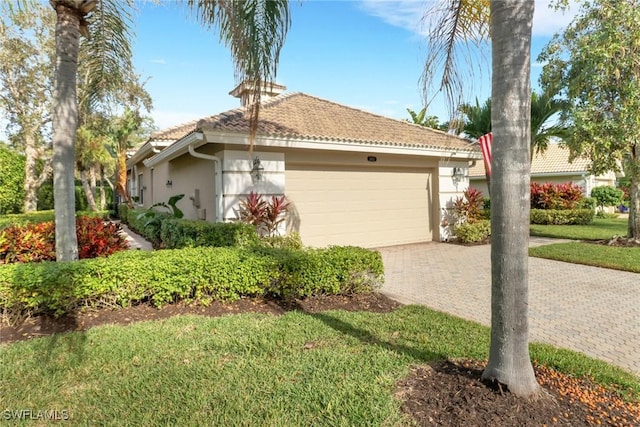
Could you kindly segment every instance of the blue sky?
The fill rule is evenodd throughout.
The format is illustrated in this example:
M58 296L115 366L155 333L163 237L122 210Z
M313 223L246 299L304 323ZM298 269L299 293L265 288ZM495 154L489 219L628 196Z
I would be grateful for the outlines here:
M299 91L368 111L400 119L408 118L406 107L418 110L423 106L419 81L426 55L426 43L420 17L425 9L426 1L382 1L378 0L346 1L307 0L291 3L292 25L282 52L277 81L292 91ZM151 115L160 129L238 107L239 101L227 94L236 85L229 50L219 43L217 33L203 29L184 7L168 2L159 4L141 3L136 23L135 60L137 71L148 80L146 86L155 101ZM554 33L568 24L572 16L548 8L548 1L536 1L532 55L533 61ZM490 92L489 60L474 85L474 92L468 94L468 101L487 99ZM428 113L447 119L447 110L443 100L435 100ZM532 69L532 83L535 88L541 67L534 63Z

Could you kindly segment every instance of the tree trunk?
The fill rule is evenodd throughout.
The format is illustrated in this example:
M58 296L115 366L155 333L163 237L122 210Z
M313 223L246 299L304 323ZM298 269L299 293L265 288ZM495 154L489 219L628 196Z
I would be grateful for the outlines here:
M88 206L91 211L97 211L97 206L95 200L94 195L91 189L91 186L87 177L87 171L83 170L79 172L80 174L81 181L84 192L87 199Z
M530 163L529 159L531 90L530 85L530 59L531 33L534 5L534 1L510 0L491 0L492 66L492 130L494 134L491 189L492 198L491 215L492 236L491 253L492 274L491 329L491 344L488 364L482 375L483 379L494 380L506 385L511 392L522 397L533 397L540 392L530 359L528 348L528 254L530 202Z
M78 121L76 86L80 29L80 12L53 0L52 4L56 11L57 16L56 29L56 70L54 90L53 142L53 165L56 250L56 258L57 262L78 260L77 240L75 222L75 201L74 178L75 154L75 137Z
M629 175L630 179L629 194L629 212L627 237L636 239L640 239L640 144L636 143L632 148L632 153L629 166L625 172Z
M39 186L37 184L38 178L37 169L38 151L35 145L36 143L32 135L25 134L25 169L24 192L24 213L32 212L37 210L37 191Z
M99 188L100 196L100 208L103 212L106 208L107 202L106 203L105 182L104 170L100 165L100 184Z
M126 203L129 207L133 207L133 204L127 190L127 179L126 156L126 149L121 152L117 152L116 175L116 189L122 199L122 202Z

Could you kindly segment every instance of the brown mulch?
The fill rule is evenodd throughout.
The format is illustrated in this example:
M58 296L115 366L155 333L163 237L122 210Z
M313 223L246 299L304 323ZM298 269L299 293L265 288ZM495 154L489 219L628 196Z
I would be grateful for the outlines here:
M396 395L402 402L402 410L421 426L464 427L483 426L596 426L601 425L627 427L640 426L640 404L624 402L613 392L595 384L590 379L570 377L543 366L535 366L536 375L545 392L540 399L530 401L517 398L503 387L483 383L480 378L485 362L464 360L438 362L413 367L408 377L397 383ZM373 293L350 296L324 296L284 303L280 301L264 299L245 299L232 303L213 303L207 307L182 304L169 305L159 309L144 305L120 309L106 309L88 310L60 318L43 316L27 319L13 327L0 325L0 337L2 344L71 331L82 331L98 325L109 324L124 325L139 321L156 320L184 314L192 314L212 317L240 313L267 313L278 315L294 309L312 313L335 309L355 311L391 312L401 305L380 294Z

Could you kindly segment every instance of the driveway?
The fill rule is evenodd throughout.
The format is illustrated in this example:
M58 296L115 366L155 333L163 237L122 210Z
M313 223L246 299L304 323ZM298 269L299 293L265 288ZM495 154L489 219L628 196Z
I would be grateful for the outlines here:
M529 257L529 300L530 340L547 343L577 351L622 367L640 376L640 274L619 271ZM379 248L384 261L386 282L381 291L389 297L405 304L420 304L486 325L490 325L490 245L466 246L434 242L421 244Z

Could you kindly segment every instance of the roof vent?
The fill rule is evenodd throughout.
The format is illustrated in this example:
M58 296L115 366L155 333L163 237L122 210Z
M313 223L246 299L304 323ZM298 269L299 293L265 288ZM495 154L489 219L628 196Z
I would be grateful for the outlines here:
M232 90L229 94L241 100L241 106L246 106L251 98L251 94L256 90L256 86L252 82L244 81ZM266 100L277 96L285 91L287 87L271 82L263 82L260 88L262 100Z

